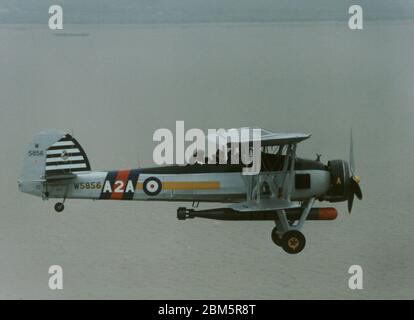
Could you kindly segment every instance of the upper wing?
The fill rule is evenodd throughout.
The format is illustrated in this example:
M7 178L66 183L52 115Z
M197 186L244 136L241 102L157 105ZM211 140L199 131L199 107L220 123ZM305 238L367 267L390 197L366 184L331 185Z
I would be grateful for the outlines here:
M260 139L262 146L283 145L294 143L297 143L309 138L312 135L301 133L279 133L271 131L266 129L254 127L242 127L244 128L231 129L220 131L219 130L215 133L208 134L207 139L212 142L216 143L218 138L222 141L227 141L227 143L241 143L252 142L256 141ZM253 130L258 130L260 134L258 139L253 136ZM247 135L246 133L242 134L243 131L250 133Z
M252 212L265 211L286 210L291 209L300 208L300 205L284 199L270 198L265 199L261 199L259 202L255 200L251 200L244 202L238 203L229 207L235 211L244 212Z

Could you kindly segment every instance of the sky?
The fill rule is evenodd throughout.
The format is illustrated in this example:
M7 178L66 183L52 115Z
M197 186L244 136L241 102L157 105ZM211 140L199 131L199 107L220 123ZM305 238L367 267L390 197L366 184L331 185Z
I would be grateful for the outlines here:
M64 10L64 18L66 23L87 24L124 24L157 23L242 22L273 22L296 21L342 21L348 19L348 8L355 3L362 6L364 10L364 20L381 20L412 19L414 15L414 1L410 0L304 0L189 0L119 0L115 1L107 0L72 0L68 1L60 0L0 0L0 24L20 24L28 23L33 24L44 23L48 18L48 7L54 4L61 5Z

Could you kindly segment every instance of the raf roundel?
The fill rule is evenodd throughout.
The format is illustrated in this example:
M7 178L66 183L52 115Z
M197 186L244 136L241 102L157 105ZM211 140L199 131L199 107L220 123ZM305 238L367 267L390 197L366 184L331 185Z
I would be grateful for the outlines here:
M154 177L150 177L146 179L143 184L143 189L146 194L150 196L154 196L160 193L162 188L162 186L161 182L158 178Z

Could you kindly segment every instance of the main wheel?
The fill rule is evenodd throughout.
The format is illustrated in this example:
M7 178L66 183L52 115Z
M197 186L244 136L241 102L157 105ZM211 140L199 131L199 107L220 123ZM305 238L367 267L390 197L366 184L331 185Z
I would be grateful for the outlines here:
M275 227L274 227L271 234L272 240L277 246L282 246L282 239L277 232L277 228Z
M304 236L300 231L294 230L290 230L285 233L282 238L282 247L287 253L292 254L296 254L300 252L304 249L306 242L306 240Z
M61 212L64 210L64 204L60 202L59 202L57 203L56 203L54 207L55 211L60 213Z

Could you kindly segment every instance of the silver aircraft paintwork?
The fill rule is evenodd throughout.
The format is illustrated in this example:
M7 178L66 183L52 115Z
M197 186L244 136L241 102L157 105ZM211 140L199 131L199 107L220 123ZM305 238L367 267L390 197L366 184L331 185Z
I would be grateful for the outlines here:
M276 225L272 231L272 241L288 253L296 254L302 251L306 243L305 237L300 231L307 219L316 216L316 220L331 220L336 218L336 208L313 208L316 200L335 202L347 200L350 213L355 195L362 200L362 193L359 186L360 178L354 174L354 169L342 160L333 160L324 165L319 160L299 159L296 156L297 143L309 138L310 134L287 134L261 129L259 138L266 144L262 146L260 163L264 166L258 174L244 174L242 165L224 164L199 164L126 170L100 171L92 171L87 155L78 141L70 134L57 130L47 130L36 135L26 149L22 174L18 184L20 191L41 197L45 200L52 198L60 198L64 201L55 203L55 211L63 212L66 199L89 199L155 201L191 201L194 205L200 202L233 203L229 207L206 210L197 210L181 207L177 209L177 220L200 218L234 220L273 220ZM243 148L243 143L251 144L252 140L240 142L239 147ZM241 129L236 133L241 137Z
M156 174L146 173L139 176L138 183L143 183L145 179L155 176L163 182L171 182L175 181L186 182L195 182L218 181L220 185L220 189L165 190L162 189L158 195L152 196L147 195L143 190L139 190L134 186L135 190L133 200L179 201L191 201L200 202L204 201L225 202L236 202L245 199L245 186L242 177L242 173L215 173L193 174L179 174L175 175L167 174ZM81 199L99 199L103 188L107 172L93 172L89 173L79 173L76 178L68 182L48 183L49 198L64 198L67 191L66 198ZM299 189L294 189L292 193L292 200L297 201L306 199L312 197L317 197L327 192L329 188L330 182L329 172L321 170L296 170L296 173L306 174L310 174L312 184L310 189L303 190ZM28 193L37 196L42 196L43 181L21 181L18 186L22 192ZM98 189L75 189L75 184L92 183L100 183L102 187ZM282 177L281 173L273 172L276 177ZM69 182L69 188L66 192L67 184Z
M47 162L46 154L60 154L55 150L48 150L49 146L61 146L73 149L72 144L56 142L67 134L63 131L54 129L47 129L34 136L32 142L26 147L22 175L18 183L19 191L44 198L89 199L99 200L108 171L79 172L74 174L73 178L58 179L49 181L45 181L45 166ZM246 186L241 172L221 173L170 174L152 174L147 172L139 175L132 200L182 201L192 201L199 202L203 201L216 202L236 202L246 200ZM221 185L219 189L165 190L161 189L160 194L153 196L149 196L142 190L137 190L136 186L148 177L156 177L162 182L201 182L216 181ZM321 170L306 170L302 171L296 170L297 173L307 173L311 175L311 188L303 190L293 188L291 197L294 201L307 199L311 197L317 197L327 192L331 183L329 172ZM279 134L266 130L262 130L264 139L280 140L285 138L302 140L310 137L310 135L296 134ZM81 183L93 183L101 183L101 189L76 189L75 185ZM274 175L276 181L280 182L283 178L283 172L266 172L258 176L265 176ZM33 150L41 151L43 156L30 157L29 153ZM49 195L45 197L45 184Z

